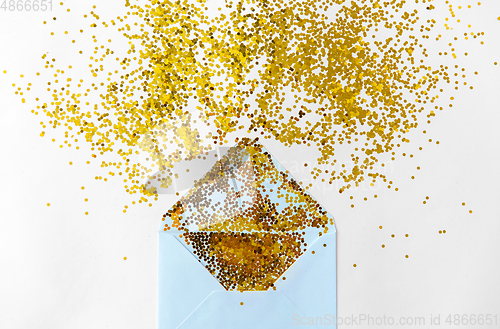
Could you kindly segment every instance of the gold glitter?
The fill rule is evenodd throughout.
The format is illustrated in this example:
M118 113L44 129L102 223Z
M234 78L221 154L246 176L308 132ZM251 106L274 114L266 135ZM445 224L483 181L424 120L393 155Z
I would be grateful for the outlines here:
M461 57L453 30L462 19L456 19L451 3L447 9L451 18L426 19L437 8L428 1L409 5L403 0L384 2L363 0L348 2L343 0L286 2L257 0L220 2L229 10L229 15L217 12L208 17L208 2L201 0L194 4L154 0L138 5L125 1L127 15L103 23L95 9L83 16L93 21L68 32L89 33L95 48L87 46L75 62L85 64L91 76L84 81L72 73L68 76L55 58L42 57L46 75L47 93L37 107L51 122L42 124L42 138L48 125L66 130L65 140L58 145L79 148L76 138L89 145L93 159L119 156L121 163L104 163L101 167L105 172L95 179L105 181L114 176L122 176L124 191L137 197L132 203L152 206L151 200L158 201L158 191L140 182L160 170L161 188L168 188L176 178L170 170L176 162L207 154L214 146L227 144L230 136L251 133L280 142L283 146L302 145L318 150L317 163L305 163L314 179L340 184L339 193L364 183L388 182L386 171L376 164L389 153L391 162L396 160L396 149L409 142L412 132L436 115L429 104L436 103L442 109L456 100L440 104L441 85L452 83L457 91L461 88L473 89L454 72L448 61ZM300 219L298 202L293 201L289 213L292 219L281 227L282 231L245 233L241 231L229 236L222 231L189 232L184 238L199 248L201 254L217 252L210 264L227 287L262 289L271 287L272 275L279 274L306 249L306 243L296 233L306 227L327 226L317 210L305 219ZM231 223L236 227L252 225L276 229L277 205L265 201L271 190L260 190L256 208L246 213L248 222L231 217ZM234 264L223 257L224 250L253 269L230 279L221 270L222 264L227 269L243 265ZM121 54L102 29L115 28L129 45ZM292 195L300 199L313 184L292 182L278 186L293 190ZM243 239L270 243L266 248L250 247ZM276 261L274 269L255 265L257 260ZM135 148L148 154L151 163L137 161L138 152ZM253 277L255 268L264 268L270 277ZM208 135L194 125L195 121L216 131ZM468 32L464 36L465 40L479 38L485 34ZM439 44L444 48L429 54L428 46ZM29 102L22 90L16 90L21 102ZM427 10L425 18L410 6ZM336 7L337 15L326 12L328 6ZM178 217L172 224L189 226ZM285 250L269 251L280 244ZM171 143L177 149L172 152L166 150ZM320 169L320 165L331 166L329 171ZM78 40L66 40L71 47ZM395 185L392 181L385 185L390 189ZM339 157L347 150L350 157Z
M215 145L226 144L228 134L239 131L258 132L266 139L274 138L288 147L295 144L316 145L321 155L319 163L350 164L334 161L334 151L356 145L350 170L325 172L331 182L339 179L342 184L341 191L358 185L367 178L386 180L385 174L374 169L379 155L401 146L395 141L410 142L404 135L416 127L416 113L426 111L425 103L437 101L438 95L432 91L439 82L450 82L446 70L433 68L426 63L427 52L425 40L437 21L433 20L422 21L421 36L412 28L422 19L403 10L406 1L345 3L336 0L338 15L330 17L322 13L328 6L323 2L318 10L311 11L309 1L289 3L254 1L250 12L244 1L224 2L231 15L217 14L210 24L205 15L206 1L200 0L197 5L186 6L180 3L152 1L145 5L125 3L130 14L102 24L104 28L115 26L119 31L132 29L125 21L134 17L141 22L136 33L124 34L130 46L125 56L115 58L124 72L109 68L107 64L114 51L106 47L112 41L108 38L90 55L90 72L95 79L105 75L108 81L95 83L83 93L68 85L64 90L75 102L62 103L59 93L53 93L54 101L50 104L61 103L58 107L45 105L44 112L50 117L69 124L89 141L100 157L110 151L130 160L123 165L131 181L125 189L131 194L140 193L147 197L155 197L136 180L152 170L144 164L131 161L132 149L113 147L114 139L127 146L137 146L158 126L173 131L179 147L192 156L197 156L208 149L200 143L202 139L212 139ZM201 121L218 129L216 134L205 136L188 125L193 119L186 109L187 99L198 101ZM180 159L161 154L159 141L142 144L144 152L149 152L160 168L168 167ZM86 105L95 107L93 111L86 111L78 99L96 89L106 102ZM385 26L385 41L372 40L378 35L381 23ZM99 14L94 10L85 16L99 20ZM257 78L250 78L252 68L260 69ZM411 93L413 97L398 96L402 89ZM284 106L289 97L296 102L292 107ZM311 97L299 97L295 92L306 91ZM183 24L187 16L190 21L204 24ZM172 183L172 179L164 178L164 187ZM103 66L95 67L97 61L103 61ZM434 5L427 5L427 10L434 10ZM252 97L256 98L255 105L249 102ZM216 81L220 78L226 80L227 84ZM177 130L183 124L189 129ZM349 18L349 24L344 23L344 16ZM98 42L97 37L92 35L93 42Z

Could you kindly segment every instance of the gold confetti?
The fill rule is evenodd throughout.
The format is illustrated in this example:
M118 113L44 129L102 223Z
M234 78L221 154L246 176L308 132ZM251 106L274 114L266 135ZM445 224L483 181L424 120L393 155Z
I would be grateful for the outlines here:
M415 2L418 10L410 9L405 1L380 2L375 0L346 2L342 0L289 2L264 0L223 2L230 14L214 13L208 20L208 2L201 0L190 6L177 2L146 1L145 5L126 2L127 15L104 22L95 9L85 15L87 29L80 25L74 32L87 33L95 46L76 51L81 54L75 62L84 64L90 75L85 80L75 73L65 73L59 62L45 54L40 61L45 70L47 92L33 113L46 115L49 122L41 125L65 130L65 139L58 147L79 147L77 139L89 145L91 158L100 161L103 172L96 180L120 179L126 192L136 197L132 204L149 204L158 200L158 192L142 182L158 171L161 188L168 188L176 178L170 169L176 162L206 155L215 146L226 145L232 135L250 133L280 142L284 146L300 145L316 149L320 154L317 163L304 164L312 177L328 184L340 183L339 194L368 182L372 186L382 181L390 189L398 190L378 165L387 152L394 162L397 148L410 142L411 133L424 121L429 122L446 104L453 108L454 97L444 104L440 102L441 85L455 83L455 91L468 85L453 71L461 68L449 64L451 59L462 57L461 53L451 41L452 35L439 31L438 21L430 18L435 5ZM270 260L279 254L289 263L304 252L305 242L286 228L281 236L265 237L259 232L249 237L240 232L236 236L200 235L191 232L185 238L191 243L201 243L200 248L228 248L239 254ZM263 239L272 246L282 245L289 249L287 255L252 247L247 250L238 242L246 238ZM120 32L129 47L123 53L102 29L109 28ZM451 19L438 19L449 31L460 22L450 4ZM293 182L293 188L302 197L313 184ZM32 104L24 93L32 88L30 82L26 90L16 89L22 103ZM261 197L261 209L251 214L274 213ZM243 275L238 280L239 287L257 284ZM434 30L441 33L435 38L445 49L434 52ZM147 154L150 162L137 161L138 149ZM259 288L270 287L271 279L260 278ZM468 32L463 38L473 40L485 34ZM204 133L194 122L214 129L215 133ZM116 162L105 161L107 155L119 156ZM328 6L336 7L338 15L327 13ZM78 39L67 40L71 50ZM313 223L294 219L307 227ZM280 264L273 274L280 272L285 266ZM227 281L225 286L232 287L237 283ZM344 158L337 156L344 153L352 156ZM419 9L427 9L425 17Z
M187 7L179 3L164 3L152 1L146 6L126 3L130 16L139 18L152 32L127 36L130 46L127 57L116 57L123 70L105 70L114 51L102 45L89 55L89 69L94 77L108 76L108 83L93 83L87 94L96 89L107 102L95 105L94 111L86 112L82 106L70 102L55 109L45 108L45 113L71 125L93 143L93 149L103 155L108 152L117 152L128 161L122 164L130 179L125 189L132 194L138 193L152 197L136 180L151 170L143 164L130 161L131 149L113 148L113 136L127 145L139 145L154 127L163 126L178 135L178 147L195 157L208 149L200 141L212 139L214 144L225 144L227 135L238 130L260 132L265 139L274 138L286 145L301 144L317 146L323 161L336 165L347 165L334 159L334 150L359 145L350 170L331 171L326 179L330 184L337 179L343 184L341 191L358 185L367 178L386 180L385 174L374 169L378 154L389 152L400 145L395 141L410 142L404 135L415 128L415 114L426 110L426 104L438 99L424 88L448 80L445 69L434 69L422 64L427 56L425 45L426 36L417 38L412 26L422 19L407 13L401 18L408 23L399 27L394 16L394 9L405 4L401 1L377 4L377 10L354 2L348 5L339 0L339 12L350 17L350 25L342 24L342 16L330 17L323 14L328 6L324 2L317 11L310 11L308 2L287 4L255 2L251 12L242 1L226 2L226 7L234 14L227 16L220 13L212 23L206 20L204 9L207 1L200 1L197 6ZM189 126L193 119L185 110L185 101L194 98L199 105L202 122L217 126L217 134L207 137ZM180 160L157 152L164 147L143 144L143 149L163 167ZM385 22L389 35L384 44L370 39L378 33L377 22ZM402 88L409 91L418 99L418 103L393 97ZM102 26L124 29L128 18L118 17ZM316 67L327 74L317 83L305 82ZM63 90L77 100L83 93L71 84ZM323 18L336 22L337 33L327 32ZM182 24L184 15L194 21L207 23L207 27ZM313 98L299 97L292 91L309 90ZM260 69L259 78L249 79L251 68ZM435 20L429 20L422 26L430 30L435 26ZM289 96L297 102L291 107L283 106ZM87 16L99 21L99 14L94 10ZM316 167L312 169L314 179L322 177ZM227 85L214 81L219 77L226 77ZM326 56L330 59L328 66L319 65ZM251 93L257 97L255 107L250 101ZM398 41L404 36L410 37L411 43ZM182 71L170 63L184 63ZM183 124L189 127L181 132L175 129ZM287 86L291 88L286 97L281 94ZM164 178L164 186L171 184L173 179ZM60 95L54 93L54 103L60 102ZM317 20L321 23L308 25L304 22ZM408 58L393 55L404 51ZM103 66L96 68L94 63L103 60ZM356 35L346 43L345 35ZM321 124L313 125L311 119L318 119ZM141 93L144 89L153 91L148 95ZM244 22L231 17L245 17ZM304 33L295 33L296 28L302 29ZM129 69L135 63L139 68ZM85 120L78 119L83 113ZM94 34L92 40L98 42ZM159 32L168 29L168 33Z

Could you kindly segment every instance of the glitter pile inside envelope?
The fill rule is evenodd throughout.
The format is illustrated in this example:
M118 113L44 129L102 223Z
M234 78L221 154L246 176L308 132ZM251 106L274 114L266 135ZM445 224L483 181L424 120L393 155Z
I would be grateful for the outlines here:
M328 226L333 224L333 219L279 164L256 140L244 139L231 149L199 180L194 185L162 218L166 223L163 229L176 235L183 244L227 290L249 291L268 290L285 271L307 250L307 246L328 230Z

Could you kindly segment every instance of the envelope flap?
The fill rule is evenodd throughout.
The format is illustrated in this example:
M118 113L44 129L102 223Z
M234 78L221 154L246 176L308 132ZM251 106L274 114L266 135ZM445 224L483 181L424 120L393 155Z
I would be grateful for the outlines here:
M319 236L335 230L333 217L278 163L266 149L255 140L244 139L232 148L178 201L163 215L163 231L175 234L176 238L201 264L211 274L228 290L251 291L267 290L273 287L275 282L312 244Z
M281 292L277 291L255 292L219 292L214 292L196 309L186 318L178 328L183 329L193 328L214 329L228 328L248 329L271 328L288 329L297 328L293 321L306 316Z
M265 148L256 141L245 140L230 148L224 156L174 205L163 216L165 221L160 229L168 230L175 228L182 230L186 229L191 232L200 231L227 232L287 232L302 231L304 227L315 228L319 231L327 230L334 225L333 219L328 213L278 162Z

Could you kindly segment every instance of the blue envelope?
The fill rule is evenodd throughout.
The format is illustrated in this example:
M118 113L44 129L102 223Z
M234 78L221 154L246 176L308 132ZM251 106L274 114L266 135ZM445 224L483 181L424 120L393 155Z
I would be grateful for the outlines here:
M257 168L251 158L256 156L254 147L249 155L239 144L234 150L243 154L239 161L228 163L223 159L217 162L212 169L212 173L219 171L226 186L222 193L213 189L214 183L220 176L207 174L195 184L177 204L184 206L183 219L189 219L195 215L210 218L207 225L202 224L165 228L163 224L159 232L158 291L158 329L180 328L185 329L257 329L282 329L306 325L311 328L318 327L336 328L336 232L332 217L326 211L322 211L332 224L327 227L307 227L303 231L304 252L283 272L279 272L272 288L256 291L238 291L221 282L207 264L207 260L200 257L194 245L187 242L184 232L202 232L210 235L211 228L224 224L224 218L218 217L221 212L229 213L231 217L244 219L245 210L252 206L256 200L262 201L262 195L255 185L244 181L253 178L252 170L262 170L262 167L279 172L275 177L281 177L289 183L296 183L278 162L259 144L258 151L265 155L264 159L270 163ZM276 178L269 181L260 181L260 188L267 192L264 197L275 201L279 199L280 208L275 209L275 213L289 211L283 194L277 194L273 184L279 184ZM198 194L205 190L209 189L211 207L202 206ZM257 229L250 227L244 227L241 233L251 237L251 231ZM299 202L294 205L298 212L307 208ZM313 199L298 187L294 187L309 200ZM255 189L244 188L244 184L255 187ZM278 228L274 234L284 234ZM252 141L252 146L257 145L257 141ZM279 225L279 220L275 220L275 225ZM259 234L272 234L267 232Z

